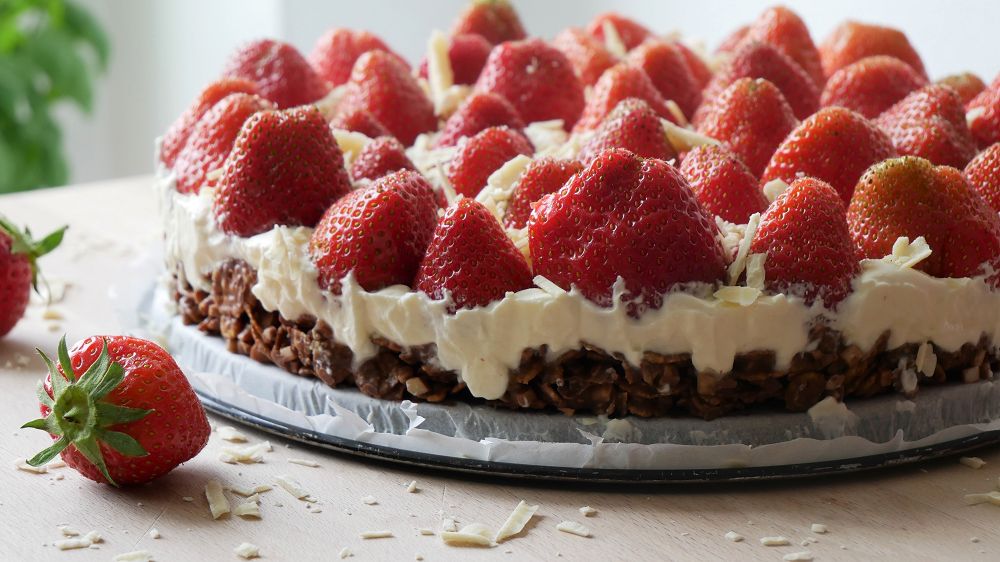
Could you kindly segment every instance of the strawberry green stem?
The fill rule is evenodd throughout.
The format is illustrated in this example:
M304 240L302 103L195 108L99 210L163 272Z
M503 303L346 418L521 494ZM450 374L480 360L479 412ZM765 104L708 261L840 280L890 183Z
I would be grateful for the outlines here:
M37 259L55 249L61 242L68 226L64 226L47 235L39 241L33 240L30 230L26 228L22 230L4 216L0 214L0 232L4 233L12 239L11 253L26 255L30 264L32 275L32 285L37 292L38 288L37 283L39 275L39 270L37 266Z

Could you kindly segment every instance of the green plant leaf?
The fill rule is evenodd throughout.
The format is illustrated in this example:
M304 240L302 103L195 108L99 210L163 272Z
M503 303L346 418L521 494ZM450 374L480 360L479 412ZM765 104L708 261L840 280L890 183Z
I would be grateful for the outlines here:
M65 26L77 37L88 43L95 52L100 71L106 70L111 51L109 39L99 24L90 13L72 2L65 2L64 7Z

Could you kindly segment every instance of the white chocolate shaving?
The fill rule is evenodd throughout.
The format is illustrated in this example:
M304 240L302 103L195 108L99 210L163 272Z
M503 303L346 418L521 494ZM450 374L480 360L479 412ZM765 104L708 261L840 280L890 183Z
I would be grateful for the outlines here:
M498 543L521 532L540 507L537 505L529 505L522 499L497 532L493 540Z

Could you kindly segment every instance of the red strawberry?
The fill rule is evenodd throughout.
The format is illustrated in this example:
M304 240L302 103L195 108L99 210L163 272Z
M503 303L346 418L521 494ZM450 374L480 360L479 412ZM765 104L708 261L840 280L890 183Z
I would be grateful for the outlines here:
M610 12L597 15L590 23L587 28L588 32L603 42L606 41L604 30L605 22L614 27L627 50L631 50L653 35L651 31L637 22L620 14Z
M778 178L789 184L799 177L806 176L823 180L836 189L845 203L850 200L854 188L862 174L872 165L896 155L890 139L886 134L860 115L850 110L838 107L823 109L801 123L782 143L775 152L761 178L761 185Z
M715 55L726 55L734 53L740 47L750 30L750 25L743 25L738 27L728 34L717 47L715 51Z
M971 185L975 188L980 195L995 211L1000 212L1000 143L992 145L981 152L966 166L964 172Z
M224 78L208 85L191 105L170 127L163 137L160 149L160 159L168 167L173 167L177 156L186 143L195 126L202 116L207 112L217 103L227 96L234 93L240 93L257 94L257 85L252 81L236 78Z
M567 182L572 175L582 170L582 166L577 160L560 160L549 158L540 158L532 161L526 168L512 192L504 218L504 225L510 228L524 228L527 224L534 203L550 193L555 193Z
M853 110L870 119L874 118L910 93L926 85L928 81L911 67L898 59L887 56L877 56L863 59L839 70L830 77L821 96L822 107L839 106Z
M37 288L38 267L35 260L55 249L62 240L66 227L51 233L38 242L34 241L29 230L21 230L0 214L0 338L9 333L23 316L29 301L31 287Z
M945 165L962 168L977 154L977 147L966 122L964 107L957 93L948 86L930 85L910 94L880 115L874 122L888 134L899 154L924 157L937 165Z
M259 95L273 102L281 109L307 104L323 98L329 92L329 84L319 77L309 64L296 49L287 43L271 40L255 40L241 47L229 60L223 72L223 76L249 80L257 84Z
M619 103L607 116L586 144L581 148L577 157L585 166L606 150L612 148L623 148L642 158L657 158L665 161L677 158L677 153L667 138L659 115L643 100L636 98L627 98Z
M715 224L699 205L686 181L675 168L657 159L642 159L622 149L613 149L602 154L558 191L542 198L534 209L528 224L530 249L535 273L568 290L574 285L587 298L602 306L611 306L615 281L621 276L626 286L621 301L627 302L632 316L639 316L643 310L660 308L664 294L679 285L694 282L714 283L723 277L726 265Z
M510 160L520 154L530 156L534 151L529 141L520 133L506 127L491 127L478 133L462 144L457 153L448 166L447 176L456 193L473 199L486 185L488 177Z
M852 281L860 270L846 219L846 206L837 193L829 184L815 178L802 178L797 180L775 200L763 215L750 246L750 252L765 254L765 288L771 292L802 296L808 305L820 299L828 307L833 308L850 292Z
M375 139L364 147L352 163L351 176L355 181L362 179L374 180L400 170L417 170L405 153L405 149L394 137L384 136Z
M188 380L168 352L152 342L129 336L107 336L84 339L67 352L65 337L59 342L58 367L43 353L39 352L48 367L49 372L43 384L39 384L38 395L42 417L23 425L50 433L55 443L27 462L34 466L42 466L59 454L65 463L93 481L119 486L143 484L161 476L197 455L208 442L210 428L205 412Z
M934 166L925 159L907 156L880 163L869 169L858 184L850 204L847 217L852 236L862 258L880 258L891 253L892 247L898 237L907 236L911 240L923 235L933 253L915 267L936 277L968 277L983 273L985 263L995 266L1000 252L1000 217L976 192L958 170L945 166Z
M969 72L950 75L940 79L935 83L939 84L949 86L956 90L963 105L967 104L986 88L986 84L976 74Z
M920 57L909 42L905 34L896 29L852 21L846 21L835 28L819 46L821 60L826 76L829 77L839 70L864 58L881 55L891 56L903 61L913 68L922 76L927 77Z
M819 105L819 92L811 77L796 63L773 46L759 42L749 41L744 43L725 63L702 94L702 107L706 107L734 82L742 78L763 78L773 83L782 93L792 108L797 118L803 119L814 113ZM700 124L702 110L700 107L693 120L696 125Z
M352 272L357 283L366 291L375 291L396 284L411 285L437 222L437 205L433 188L419 173L404 170L382 177L367 187L351 192L330 206L313 233L310 243L310 256L318 271L318 282L321 287L335 294L341 294L341 280Z
M567 131L575 124L584 106L583 86L574 72L573 67L563 54L538 38L504 43L493 49L475 86L476 92L495 92L508 100L522 118L528 123L561 118Z
M391 136L391 133L366 110L362 109L355 109L340 112L339 111L330 124L332 128L362 133L372 139L384 136Z
M471 199L460 199L447 210L437 226L416 276L415 287L437 301L451 297L451 310L481 307L503 298L507 292L515 292L532 286L532 274L527 262L492 214L481 204Z
M198 193L203 185L213 186L216 182L206 179L208 174L222 167L244 122L256 112L275 108L272 103L256 95L237 93L228 96L219 102L199 120L184 148L177 157L176 166L176 190L181 193Z
M723 147L714 145L702 145L687 153L680 168L681 174L686 178L699 202L709 212L735 224L745 224L753 213L763 212L769 205L759 186L756 178L746 166L735 154Z
M571 63L577 76L584 85L593 85L604 71L615 64L615 58L600 41L582 29L570 27L564 30L553 39L552 46L562 52Z
M970 129L980 148L984 148L1000 140L1000 84L1000 80L995 80L992 84L969 102L966 107L970 118L968 122Z
M461 138L473 136L481 131L491 127L505 126L517 130L523 129L525 124L511 104L504 97L488 92L476 92L469 96L449 118L445 123L436 141L436 147L446 147L456 145Z
M341 106L341 111L366 110L395 137L406 146L411 146L419 134L435 130L438 124L431 102L407 68L397 57L382 51L369 51L361 56L355 64Z
M765 10L750 26L746 35L747 40L759 41L771 44L798 64L813 80L818 87L822 86L826 79L822 66L819 52L811 37L808 29L800 17L788 8L781 6L776 6Z
M730 150L737 154L756 177L762 174L775 151L788 134L798 125L798 121L779 89L765 79L744 78L735 82L704 110L697 131L718 140Z
M245 122L225 163L214 204L214 213L220 228L226 233L246 237L266 231L277 225L314 226L329 205L349 191L350 184L341 152L326 122L315 107L307 106L287 110L258 112Z
M375 50L379 50L396 56L399 61L406 65L405 59L396 54L383 40L368 31L339 28L332 28L317 40L308 60L318 75L333 86L338 86L347 82L350 77L353 66L359 57L364 53Z
M683 56L688 65L691 74L700 90L704 89L712 79L713 73L704 59L681 41L674 41L673 43Z
M451 35L472 34L477 34L482 36L492 44L499 44L504 42L524 39L527 35L517 13L508 0L472 0L456 21L451 31Z
M463 34L452 36L449 40L448 56L453 74L454 83L462 85L473 85L484 67L493 45L482 36L477 34ZM419 76L426 79L428 75L428 64L426 58L421 61L419 69Z
M576 130L586 130L595 128L601 124L609 113L621 102L630 98L636 98L645 102L660 116L671 121L676 122L665 101L650 79L643 70L625 63L621 63L606 71L597 82L589 98L583 115L576 126Z
M626 61L643 70L665 100L673 100L687 117L692 117L700 102L701 89L692 75L688 64L684 56L674 43L654 40L648 40L628 53Z

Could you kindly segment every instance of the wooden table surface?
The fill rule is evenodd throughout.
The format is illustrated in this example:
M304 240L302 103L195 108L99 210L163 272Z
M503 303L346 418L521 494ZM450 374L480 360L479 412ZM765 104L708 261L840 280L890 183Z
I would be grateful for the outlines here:
M28 457L47 444L45 434L17 427L38 414L33 390L44 369L32 351L36 346L52 352L63 331L71 343L88 335L118 331L109 289L131 261L161 237L151 177L139 177L1 197L0 212L40 233L65 223L71 225L65 245L41 262L50 280L69 283L64 300L50 306L62 319L43 319L44 305L35 303L12 333L0 341L0 455L6 464L0 471L0 560L109 560L122 553L146 549L158 560L239 560L232 550L243 541L259 546L263 560L335 561L346 546L355 560L477 560L781 560L787 554L809 550L817 560L1000 560L1000 506L966 506L962 495L995 489L1000 471L1000 451L996 447L976 452L988 464L976 471L950 459L868 473L777 483L645 487L532 484L485 477L465 477L365 461L293 444L243 428L252 443L268 438L275 446L262 464L232 465L218 461L219 448L228 444L215 433L202 454L162 479L144 487L121 490L93 483L65 467L37 475L12 468L16 457ZM272 483L278 474L293 475L319 502L311 509L279 488L263 494L260 521L229 517L213 521L203 492L209 478L240 486ZM460 525L476 522L497 528L521 499L541 507L524 533L492 549L445 546L439 536L422 536L417 528L441 529L442 514L455 517ZM60 523L82 532L96 531L105 539L97 548L60 552L52 543L62 538ZM562 520L581 521L593 532L589 539L556 531ZM766 547L758 539L779 534L791 538L792 546ZM360 532L390 530L394 537L363 541ZM289 463L288 458L308 459L320 464L315 468ZM586 519L577 510L588 504L599 511ZM828 525L828 534L811 533L812 522ZM733 543L723 536L732 530L747 538ZM419 491L407 494L406 485L415 479ZM379 503L367 506L361 499L370 495ZM161 533L159 540L149 537L153 527ZM216 427L231 424L213 417Z

